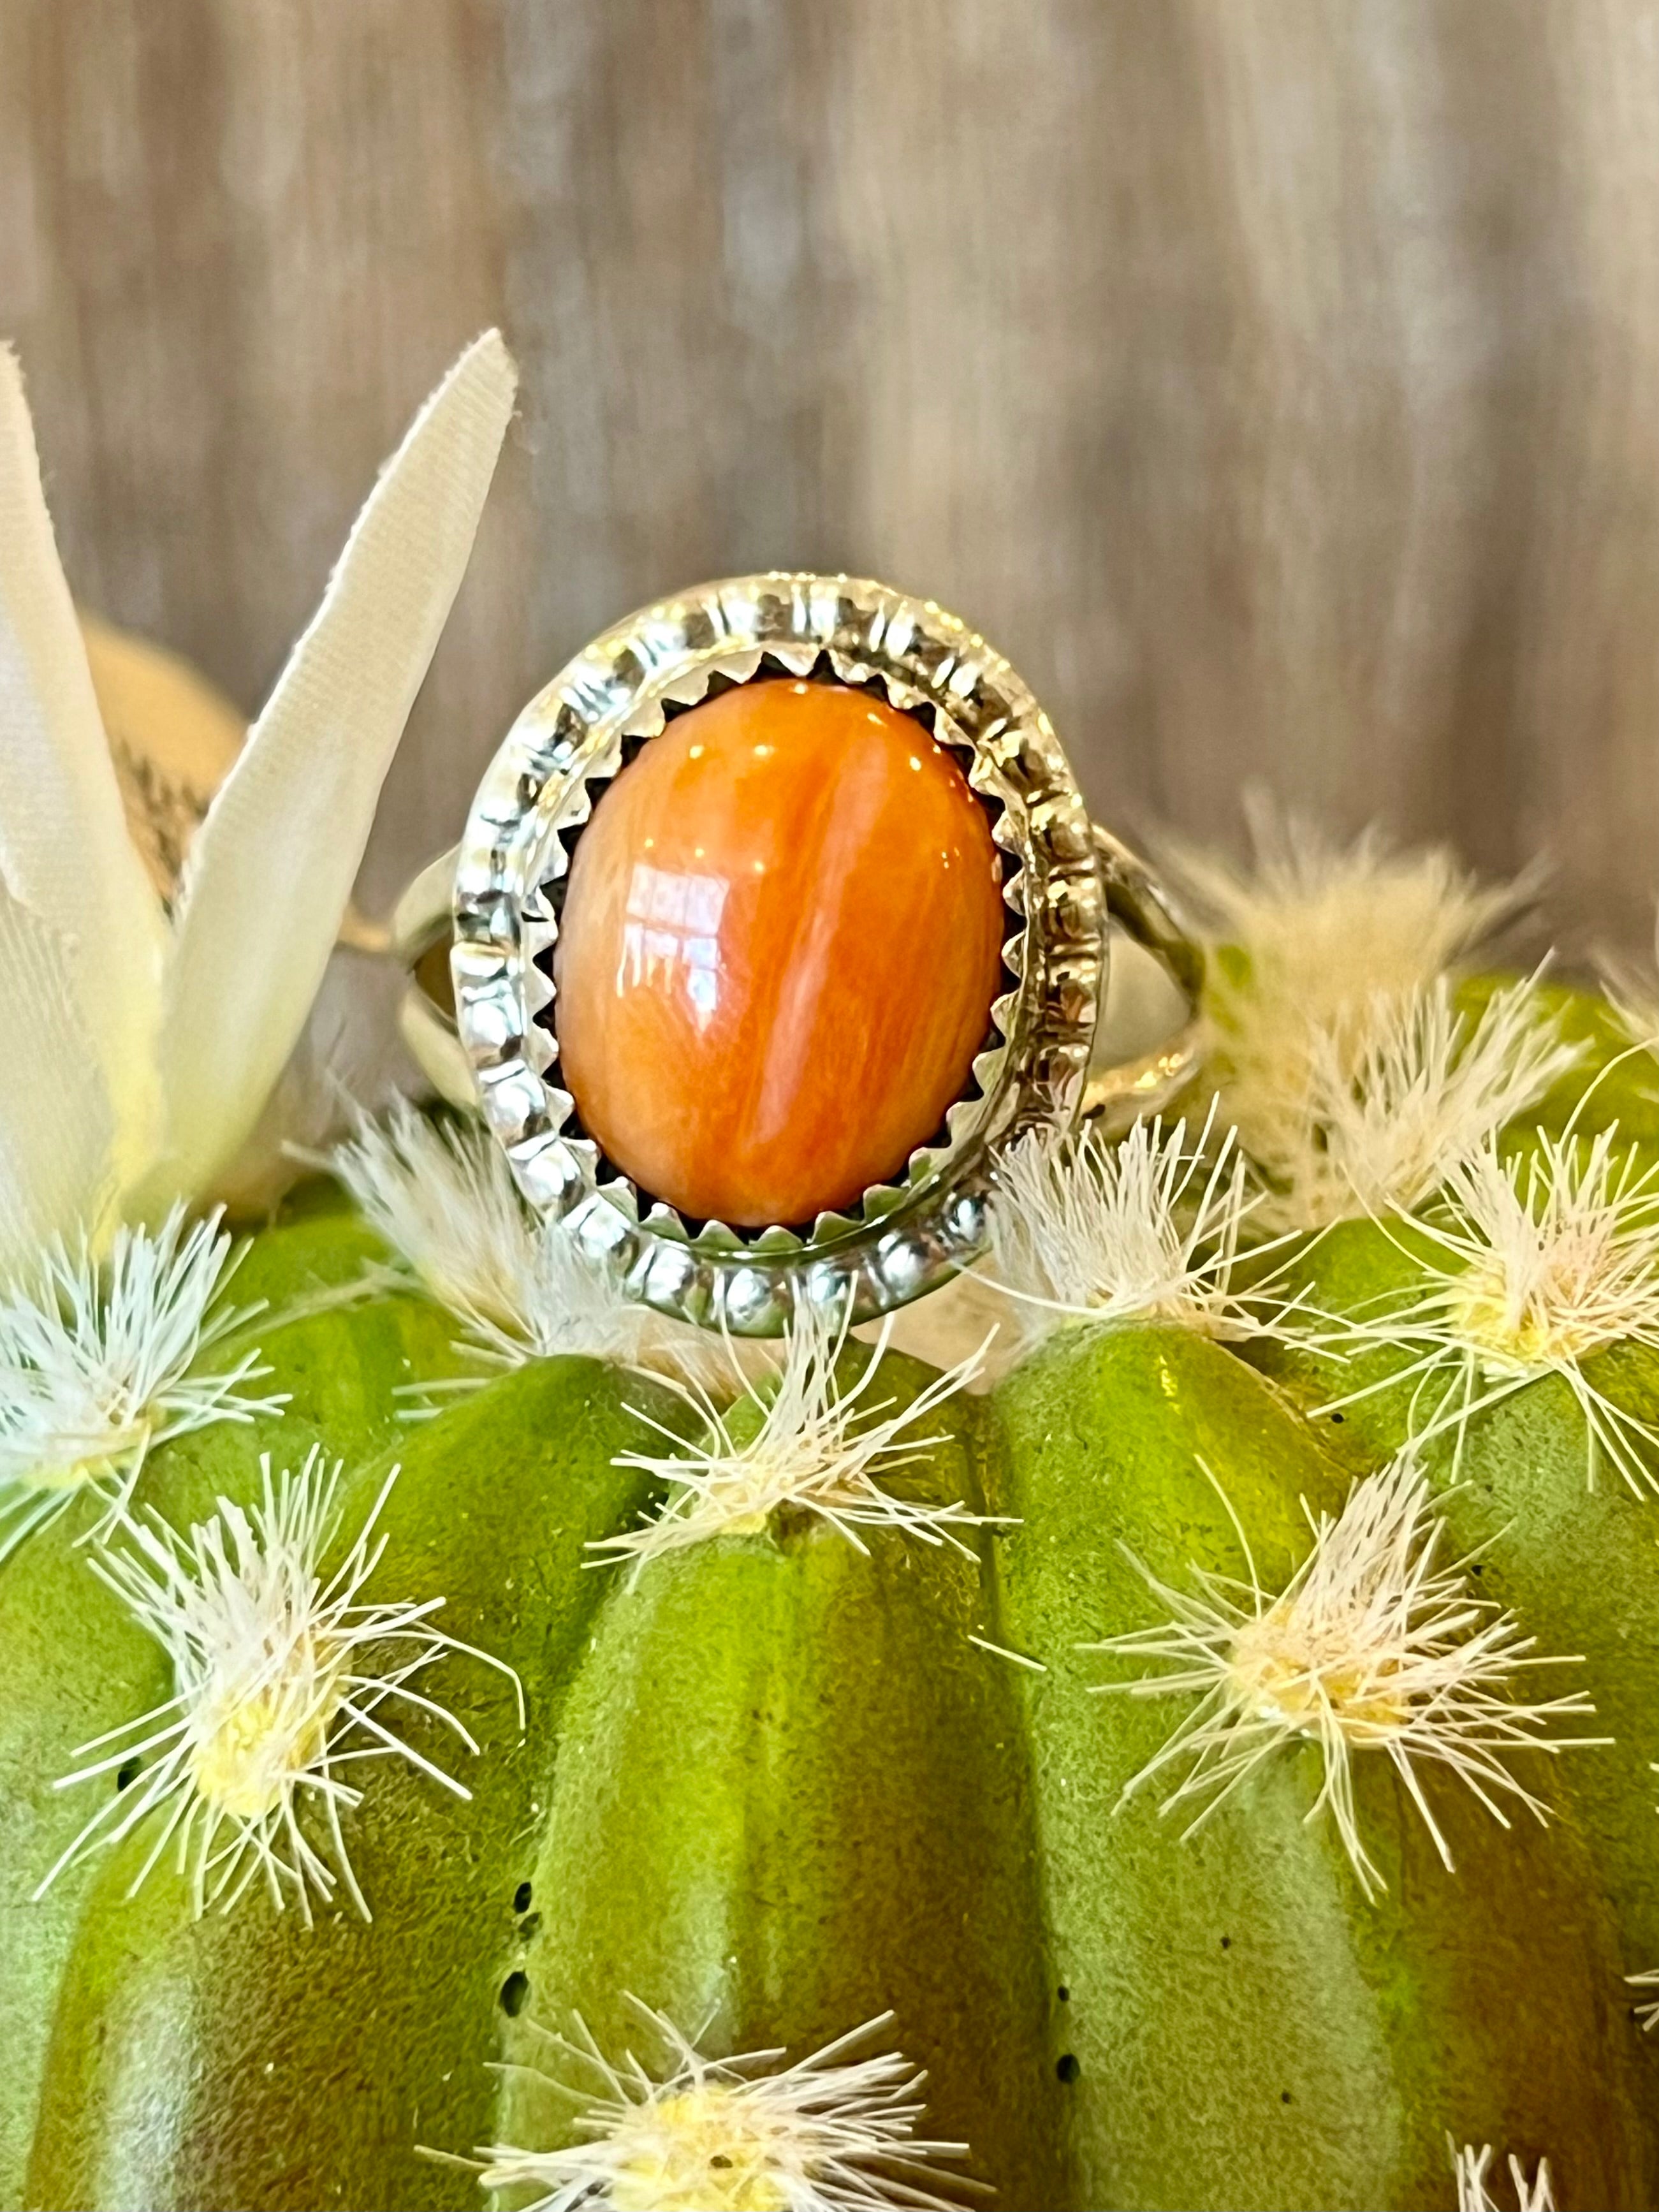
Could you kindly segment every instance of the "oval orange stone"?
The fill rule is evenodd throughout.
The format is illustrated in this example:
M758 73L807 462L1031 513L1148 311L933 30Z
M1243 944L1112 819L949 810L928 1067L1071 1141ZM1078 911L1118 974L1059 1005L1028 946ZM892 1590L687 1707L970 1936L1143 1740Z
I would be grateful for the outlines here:
M998 861L987 817L952 757L912 718L853 688L779 679L740 685L673 720L605 792L574 851L555 961L562 1074L587 1129L641 1188L694 1216L744 1226L805 1222L897 1174L966 1086L999 985L1004 917Z

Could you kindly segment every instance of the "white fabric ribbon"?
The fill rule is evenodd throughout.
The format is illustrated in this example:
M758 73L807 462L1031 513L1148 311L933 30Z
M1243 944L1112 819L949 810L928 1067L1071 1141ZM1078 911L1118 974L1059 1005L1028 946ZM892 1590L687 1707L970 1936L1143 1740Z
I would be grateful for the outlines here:
M340 927L387 769L460 583L515 396L517 372L498 332L470 346L422 410L362 509L322 599L192 842L173 914L167 914L131 841L70 595L56 553L18 362L0 347L0 1278L15 1274L47 1237L85 1228L96 1238L211 1191L247 1140L304 1025Z

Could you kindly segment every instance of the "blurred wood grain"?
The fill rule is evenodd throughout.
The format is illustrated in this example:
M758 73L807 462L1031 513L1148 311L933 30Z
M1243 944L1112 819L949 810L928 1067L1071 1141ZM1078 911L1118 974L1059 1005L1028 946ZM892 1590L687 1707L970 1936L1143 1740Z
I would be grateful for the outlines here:
M410 412L468 335L499 320L524 366L524 400L471 576L393 775L364 887L373 902L455 832L479 769L522 700L596 629L650 597L702 577L781 563L873 572L951 605L1008 653L1048 702L1106 819L1231 837L1247 779L1349 825L1377 816L1403 836L1446 837L1493 870L1550 851L1565 910L1604 937L1644 939L1659 872L1659 7L1642 0L0 0L0 325L22 350L70 579L88 604L184 651L251 708L313 603L352 513Z

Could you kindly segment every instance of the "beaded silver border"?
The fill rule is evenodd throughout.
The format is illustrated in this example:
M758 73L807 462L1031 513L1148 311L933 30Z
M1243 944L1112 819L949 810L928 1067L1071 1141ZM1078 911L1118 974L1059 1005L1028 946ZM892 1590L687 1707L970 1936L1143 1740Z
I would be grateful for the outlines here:
M594 641L529 703L510 729L476 795L455 868L452 963L459 1034L472 1067L483 1109L532 1206L566 1221L581 1248L617 1271L630 1295L665 1312L742 1334L772 1335L786 1327L799 1300L869 1318L907 1303L977 1256L986 1240L988 1191L996 1157L1032 1125L1071 1126L1081 1103L1104 980L1108 915L1091 826L1064 753L1036 700L1006 662L949 613L874 581L780 573L709 583L641 611ZM853 1211L821 1214L805 1233L781 1224L739 1233L720 1223L693 1224L619 1175L590 1138L568 1131L574 1102L553 1079L552 986L536 963L556 941L556 910L546 892L568 868L568 838L591 814L590 786L619 772L625 741L661 734L666 702L696 704L717 674L743 683L773 665L804 677L825 656L840 681L881 684L895 707L923 714L991 807L994 838L1015 863L1006 872L1005 963L1014 982L992 1009L999 1039L974 1061L974 1089L949 1111L946 1142L914 1153L901 1181L871 1188Z

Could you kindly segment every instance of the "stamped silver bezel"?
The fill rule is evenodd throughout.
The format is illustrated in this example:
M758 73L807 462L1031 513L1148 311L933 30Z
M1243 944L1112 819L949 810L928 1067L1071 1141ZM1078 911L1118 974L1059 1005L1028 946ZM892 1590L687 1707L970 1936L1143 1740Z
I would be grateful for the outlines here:
M1006 662L951 615L874 581L781 573L708 584L641 611L593 641L526 706L507 733L475 798L455 870L452 963L457 1023L485 1114L532 1206L565 1221L582 1248L617 1271L631 1294L663 1311L745 1335L777 1334L802 1301L871 1317L907 1303L975 1258L985 1244L988 1192L996 1157L1033 1125L1071 1125L1082 1097L1105 977L1107 909L1091 826L1063 751L1036 700ZM959 757L1006 855L1005 963L1012 983L994 1006L995 1039L974 1062L974 1085L948 1114L943 1140L914 1152L901 1179L870 1188L848 1212L823 1214L805 1230L785 1224L739 1231L716 1222L693 1224L621 1175L577 1123L570 1095L557 1085L554 988L538 963L556 941L555 886L592 805L592 788L620 772L627 744L661 735L667 705L696 705L717 676L741 683L778 669L805 677L822 663L841 682L879 685L896 708L917 713Z

